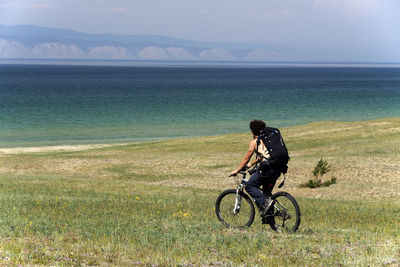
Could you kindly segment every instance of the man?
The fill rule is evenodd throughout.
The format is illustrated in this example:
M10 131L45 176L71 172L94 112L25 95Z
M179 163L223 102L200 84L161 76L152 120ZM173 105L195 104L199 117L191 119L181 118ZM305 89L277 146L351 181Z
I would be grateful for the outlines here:
M245 189L255 201L255 202L259 209L262 216L266 215L270 207L273 206L273 201L270 197L272 194L272 190L275 185L276 181L282 172L279 171L270 166L266 169L260 170L260 168L251 176L246 185ZM239 165L230 175L235 176L245 167L249 168L255 164L264 160L268 160L269 158L268 150L264 145L262 141L260 141L257 147L257 139L261 131L266 128L265 122L258 120L254 120L250 122L250 127L252 134L253 138L249 145L249 149L243 159ZM254 153L256 153L256 158L253 162L249 163L251 158ZM263 194L260 189L259 189L263 184L263 189L268 197Z

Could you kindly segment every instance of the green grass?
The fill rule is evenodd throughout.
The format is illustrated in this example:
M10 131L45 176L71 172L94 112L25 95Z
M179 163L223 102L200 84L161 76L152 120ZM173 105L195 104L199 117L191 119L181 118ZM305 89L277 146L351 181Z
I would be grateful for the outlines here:
M377 121L346 123L319 123L283 129L284 136L292 157L287 181L284 189L296 197L303 213L299 231L292 234L274 232L262 224L258 217L253 225L245 230L225 229L216 218L214 208L216 197L223 190L234 186L231 179L225 177L240 161L247 148L250 134L242 134L122 145L71 152L45 152L14 154L0 154L0 265L113 265L126 266L151 264L172 266L189 264L223 266L253 265L290 266L397 266L400 260L399 145L400 137L397 133L400 126L400 118ZM311 178L315 162L322 157L328 161L332 168L331 173L337 177L337 184L317 189L299 188L300 184Z
M294 234L278 234L273 232L258 221L248 230L233 230L223 228L216 219L213 208L215 199L219 192L215 190L168 187L159 187L140 185L134 188L128 193L112 193L78 189L79 180L66 185L63 179L39 178L1 177L1 218L0 222L1 238L0 254L3 262L25 264L95 264L107 263L119 265L130 265L134 263L167 265L192 264L207 265L211 264L308 265L379 265L399 258L400 222L400 212L399 205L388 202L366 202L310 199L302 197L298 199L302 212L302 223L299 231Z

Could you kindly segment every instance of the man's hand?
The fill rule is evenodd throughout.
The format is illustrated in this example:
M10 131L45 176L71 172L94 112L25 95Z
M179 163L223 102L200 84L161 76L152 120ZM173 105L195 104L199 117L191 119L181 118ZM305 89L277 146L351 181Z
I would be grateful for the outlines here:
M236 170L232 172L231 173L229 176L237 176L238 172Z

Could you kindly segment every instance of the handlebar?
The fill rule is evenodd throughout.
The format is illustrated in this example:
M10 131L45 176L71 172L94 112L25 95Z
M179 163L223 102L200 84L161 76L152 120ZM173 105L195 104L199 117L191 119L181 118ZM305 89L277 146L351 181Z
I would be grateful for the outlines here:
M253 167L252 169L248 170L248 173L251 175L258 171L258 166Z
M247 168L247 166L243 167L238 173L239 174L241 174L243 176L242 179L245 179L246 173L246 171L251 175L258 171L259 167L258 163L257 165L250 169L251 168ZM283 181L279 184L278 188L280 188L284 185L286 178L286 173L282 173L283 177ZM227 177L237 176L237 174L236 175L232 175L232 174Z
M258 169L258 168L257 164L256 166L250 169L246 166L245 166L237 173L243 175L247 174L246 173L246 171L251 175L255 173ZM228 177L235 176L238 174L235 175L231 175L233 174L229 175Z

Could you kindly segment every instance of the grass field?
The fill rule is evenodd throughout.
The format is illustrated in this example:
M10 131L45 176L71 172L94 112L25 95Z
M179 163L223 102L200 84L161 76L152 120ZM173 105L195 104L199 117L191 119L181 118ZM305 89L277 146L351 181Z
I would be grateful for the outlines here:
M226 177L242 159L251 137L248 133L210 137L177 139L155 142L89 147L0 149L0 265L118 265L122 266L145 265L263 266L297 265L302 266L400 266L400 118L358 122L322 122L281 129L291 155L288 178L283 189L296 197L302 211L302 221L299 231L293 234L275 233L258 220L247 230L226 229L217 221L214 211L214 201L222 190L234 187L233 179ZM320 158L324 158L333 167L326 177L337 176L337 183L326 188L312 189L298 187L312 177L312 169Z

